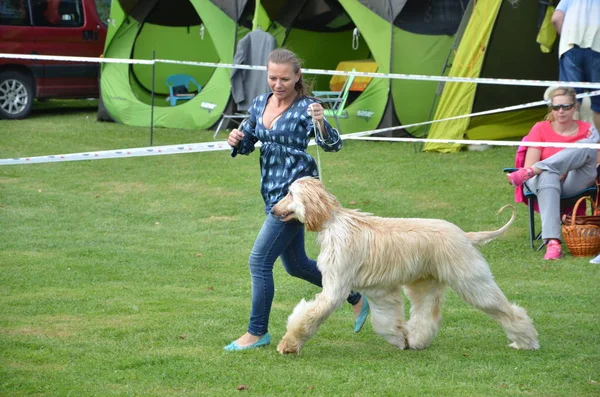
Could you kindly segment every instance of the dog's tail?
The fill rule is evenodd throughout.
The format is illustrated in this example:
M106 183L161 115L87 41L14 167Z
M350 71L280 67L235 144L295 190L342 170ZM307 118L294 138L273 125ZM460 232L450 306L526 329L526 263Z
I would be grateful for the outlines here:
M502 234L507 230L514 220L516 216L516 211L513 205L508 204L504 206L498 210L497 214L499 214L505 209L509 207L511 208L512 212L511 218L508 221L503 227L494 231L470 232L466 233L467 237L476 245L482 245L487 243L493 240Z

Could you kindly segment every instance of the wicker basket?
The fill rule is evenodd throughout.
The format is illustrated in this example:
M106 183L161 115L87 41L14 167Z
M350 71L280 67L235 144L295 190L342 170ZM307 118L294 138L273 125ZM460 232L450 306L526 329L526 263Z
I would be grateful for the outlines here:
M579 199L576 203L573 209L572 215L568 222L562 225L562 234L566 244L572 255L577 257L590 256L594 256L600 253L600 227L593 224L577 224L577 210L579 205L587 199L591 202L593 214L597 214L596 206L594 202L588 195ZM585 217L590 219L590 216Z

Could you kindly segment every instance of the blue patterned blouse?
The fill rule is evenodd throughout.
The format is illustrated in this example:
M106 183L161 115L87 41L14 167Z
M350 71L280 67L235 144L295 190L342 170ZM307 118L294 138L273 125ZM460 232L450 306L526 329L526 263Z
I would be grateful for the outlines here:
M299 97L293 103L273 124L271 129L267 129L263 123L263 114L267 101L271 94L264 94L255 98L249 110L249 118L245 120L239 128L246 135L238 147L232 149L232 158L238 154L247 155L254 151L256 142L260 141L261 193L265 203L265 212L269 213L272 207L287 194L289 187L293 181L305 176L318 177L318 169L315 160L306 151L310 139L314 134L314 128L312 119L308 112L308 105L316 101L305 96ZM323 141L317 136L316 143L326 151L339 151L342 146L342 142L337 131L325 120L325 127L329 137Z

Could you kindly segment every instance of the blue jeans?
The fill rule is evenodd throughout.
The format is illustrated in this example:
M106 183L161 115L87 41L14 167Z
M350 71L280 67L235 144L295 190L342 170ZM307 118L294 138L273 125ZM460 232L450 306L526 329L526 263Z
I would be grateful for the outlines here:
M281 257L285 270L292 276L308 281L317 286L322 287L322 276L315 261L307 257L305 250L305 242L304 225L297 221L283 222L272 214L268 214L256 240L249 259L249 265L252 281L252 307L248 329L249 333L256 336L261 336L267 333L269 317L274 295L273 267L277 258ZM358 293L351 293L347 300L353 305L357 303L362 296Z
M575 46L561 56L559 62L559 78L561 81L578 82L600 82L600 52L595 51L590 48L582 48ZM596 112L600 112L600 94L590 98L592 111ZM574 88L578 94L584 91L582 88Z

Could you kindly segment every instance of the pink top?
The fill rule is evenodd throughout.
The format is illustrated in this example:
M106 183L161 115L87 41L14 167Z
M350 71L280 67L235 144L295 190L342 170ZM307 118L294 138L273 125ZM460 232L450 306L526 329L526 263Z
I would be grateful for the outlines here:
M564 136L557 133L552 129L550 121L544 121L536 123L532 128L527 137L527 141L541 142L573 143L582 139L585 139L588 135L591 124L578 120L574 120L579 126L577 133L572 136ZM541 160L544 160L565 148L553 147L535 147L541 151Z

